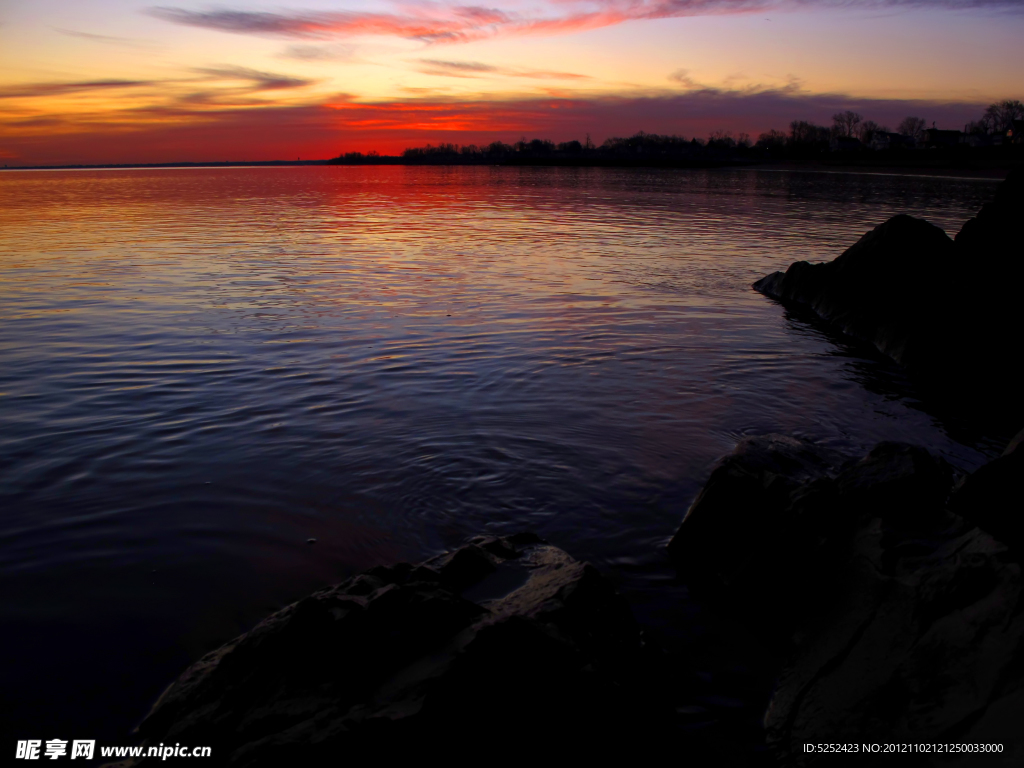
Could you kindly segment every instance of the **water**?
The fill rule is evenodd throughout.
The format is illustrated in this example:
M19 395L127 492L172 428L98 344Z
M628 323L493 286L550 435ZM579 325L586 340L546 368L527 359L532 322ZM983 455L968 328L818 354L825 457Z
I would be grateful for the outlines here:
M0 184L0 615L7 662L3 668L4 730L12 738L97 738L120 744L159 692L187 663L313 589L378 563L425 557L477 533L533 530L607 572L651 622L695 637L693 610L664 598L679 593L661 551L714 462L744 435L778 431L807 436L855 454L886 438L922 443L967 470L999 450L996 440L960 441L922 409L896 367L839 346L749 288L755 279L799 259L830 260L866 231L898 211L923 216L954 234L995 190L991 180L776 172L526 168L305 167L1 173Z

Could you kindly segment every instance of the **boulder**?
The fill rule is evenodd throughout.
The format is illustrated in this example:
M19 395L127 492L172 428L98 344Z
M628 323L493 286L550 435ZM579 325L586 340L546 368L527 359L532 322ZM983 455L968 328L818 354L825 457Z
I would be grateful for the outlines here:
M1024 169L1017 168L1010 172L1005 181L998 186L993 200L983 206L977 215L964 224L955 239L958 250L964 253L973 253L981 257L988 256L988 262L1003 262L1011 255L1020 256L1022 247L1021 240L1022 216L1024 212ZM1007 265L1019 273L1022 266L1018 261Z
M790 607L789 603L782 605L777 597L792 590L791 550L799 545L793 538L795 527L794 497L799 490L834 476L845 457L806 441L782 435L773 434L742 439L732 454L719 461L668 545L669 556L692 587L749 614L753 612L765 620L759 625L770 634L783 623L776 612Z
M1020 765L1024 759L1024 740L1019 725L1024 706L1024 670L1019 662L1024 651L1024 596L1020 564L1008 555L1004 545L951 513L936 515L927 533L890 525L884 518L867 514L854 531L844 557L835 561L829 599L800 627L800 642L779 676L765 719L767 741L780 763L793 766L831 764L831 756L804 753L805 743L916 743L1003 744L1001 756L983 755L984 765ZM921 765L941 764L941 758L915 757Z
M737 612L749 622L752 632L785 639L789 646L764 720L768 745L780 765L828 765L833 756L804 752L806 743L1002 743L1002 757L985 756L987 765L1017 765L1024 759L1024 739L1018 725L1024 702L1024 588L1020 559L1008 545L1020 529L993 505L1018 497L1024 474L1017 469L1024 432L1005 453L955 488L952 467L918 446L882 442L860 460L845 460L806 442L774 436L746 439L715 468L669 547L685 579L697 585L705 599ZM918 756L919 765L938 764L926 756ZM1010 530L1004 541L991 534Z
M1003 454L963 479L954 492L951 499L951 509L974 523L1000 541L1006 544L1020 556L1024 556L1024 498L1021 487L1024 471L1024 429L1011 442Z
M833 261L820 264L797 262L754 283L755 289L783 303L808 309L837 331L870 344L917 375L920 380L944 398L976 412L1001 430L1016 429L1024 418L1024 405L1017 395L1016 359L1020 356L1018 297L1024 272L1024 172L1016 170L999 185L994 199L951 240L942 230L923 220L900 214L875 228Z
M642 634L628 607L597 570L528 534L499 538L478 538L458 549L422 563L374 568L334 587L317 592L273 614L250 631L199 660L168 688L138 729L145 744L212 745L219 766L326 765L371 754L374 759L423 755L435 750L484 748L500 752L554 747L571 748L576 753L667 732L668 709L656 693ZM143 758L125 765L157 763Z
M925 351L917 348L929 328L933 328L943 305L948 299L948 277L954 266L954 243L943 230L923 220L899 214L869 232L832 262L817 264L797 261L785 273L777 272L756 282L754 288L779 301L804 305L842 332L871 344L898 362L908 364L916 363Z
M697 593L749 618L754 632L771 645L790 645L801 624L828 598L838 574L830 565L845 552L849 537L867 510L894 525L922 525L941 509L952 486L952 468L920 447L891 442L881 443L859 462L807 441L781 435L768 435L743 439L732 454L719 461L667 547L671 559Z

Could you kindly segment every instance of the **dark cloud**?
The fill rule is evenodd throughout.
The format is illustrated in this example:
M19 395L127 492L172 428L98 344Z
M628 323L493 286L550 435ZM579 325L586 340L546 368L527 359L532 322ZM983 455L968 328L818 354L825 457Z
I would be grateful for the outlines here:
M247 83L249 89L256 91L264 91L300 88L315 84L315 80L266 72L238 66L225 65L212 67L194 68L194 72L201 74L212 80L222 80L241 81Z
M290 16L265 12L230 11L226 10L200 12L177 8L160 6L147 9L148 14L157 18L181 25L211 29L221 31L247 34L304 37L323 36L323 30L318 34L318 27L325 26L325 15L319 15L319 21L312 15L294 15Z
M53 83L38 83L9 86L0 90L0 98L27 98L52 96L94 91L99 91L140 87L155 85L159 81L135 80L123 80L111 79L92 81Z
M276 37L324 39L360 35L388 35L434 43L464 42L499 35L551 35L617 25L631 20L821 8L859 10L897 9L972 10L989 9L1024 13L1023 0L586 0L572 4L553 2L550 7L564 12L544 15L514 12L476 6L446 6L424 1L419 9L414 1L406 4L406 12L394 14L349 11L277 13L261 11L226 10L198 11L163 6L147 9L150 15L173 23L227 32Z
M415 14L407 16L362 12L313 12L289 14L223 10L200 12L168 7L153 7L146 12L163 20L183 25L228 32L276 37L323 39L360 35L387 35L433 42L443 40L470 39L471 35L481 36L485 27L490 25L482 14L458 8L447 9L447 16L428 17Z

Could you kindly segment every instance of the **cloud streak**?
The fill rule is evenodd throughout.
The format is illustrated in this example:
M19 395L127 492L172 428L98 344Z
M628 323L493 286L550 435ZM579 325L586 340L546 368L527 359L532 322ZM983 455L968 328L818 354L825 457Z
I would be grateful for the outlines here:
M159 81L145 80L129 80L111 79L91 81L23 84L0 89L0 99L49 97L62 95L150 86L155 85Z
M30 99L101 93L158 86L170 95L176 93L181 86L193 86L198 82L207 83L224 82L240 84L218 90L236 93L240 91L246 93L299 89L315 84L317 80L261 71L240 66L222 65L196 68L190 70L200 77L157 80L143 80L113 79L65 82L42 82L13 85L0 89L0 99ZM212 100L216 93L187 95L179 98L190 98L196 103Z
M224 11L197 12L179 8L155 7L147 12L154 17L177 24L226 32L272 37L304 39L325 39L366 35L377 36L392 36L429 42L468 40L496 34L501 27L509 23L507 16L499 12L485 12L481 9L456 7L444 14L430 15L411 14L407 15L359 12L331 12L284 14L266 12Z
M53 27L54 30L62 34L73 37L102 43L133 47L138 47L141 42L127 38L66 29L57 27Z
M291 44L278 56L282 58L310 62L350 62L356 59L354 46L338 43L333 44Z
M193 71L215 81L240 81L246 84L247 90L258 91L264 91L302 88L314 84L316 80L266 72L239 66L225 65L221 66L194 68Z
M563 72L520 68L503 67L476 62L451 61L432 59L419 59L417 63L421 65L418 70L425 74L453 77L461 77L465 78L495 76L517 78L540 79L575 80L592 79L587 75Z
M276 13L263 11L227 10L195 11L176 7L158 6L146 10L154 17L176 24L238 34L301 39L327 39L358 36L393 36L432 44L465 42L503 35L555 35L615 25L634 20L710 15L757 13L773 10L827 9L876 10L882 9L991 10L1024 12L1021 0L557 0L549 3L550 12L542 15L475 6L407 2L398 5L398 14L353 11Z

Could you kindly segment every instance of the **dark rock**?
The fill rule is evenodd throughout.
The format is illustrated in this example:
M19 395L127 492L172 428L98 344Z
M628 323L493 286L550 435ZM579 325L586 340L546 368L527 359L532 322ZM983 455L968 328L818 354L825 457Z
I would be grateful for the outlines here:
M973 474L966 477L957 488L951 497L951 509L976 524L997 539L1007 544L1020 556L1024 555L1024 496L1021 488L1024 476L1024 429L1012 441L1002 456L981 467Z
M669 549L687 579L703 586L704 598L737 610L762 635L766 624L790 641L789 659L782 667L765 720L768 743L780 765L809 765L832 759L804 752L805 743L1002 743L1006 751L993 764L1019 765L1024 758L1024 738L1017 723L1024 708L1024 590L1020 558L980 526L982 522L1013 544L1021 517L1007 514L1009 499L1019 499L1024 476L1019 467L1024 432L1003 455L967 479L952 493L952 468L920 447L884 442L858 461L844 461L807 443L773 436L744 440L733 455L721 461L686 516Z
M926 527L936 511L944 506L953 484L953 470L948 464L919 446L887 441L877 445L862 459L851 465L836 477L836 493L847 507L867 511L889 523L911 527Z
M576 753L669 734L669 708L657 691L642 634L625 602L596 570L532 536L478 538L461 548L418 565L380 566L280 610L247 633L198 661L170 686L138 729L145 743L212 745L219 766L325 765L373 754L374 759L428 754L432 750L483 746L501 752L554 747L571 748ZM490 593L490 599L466 599L475 589Z
M870 344L905 367L948 400L964 404L1004 430L1015 430L1024 419L1024 403L1017 395L1016 360L1020 352L1018 295L1024 276L1024 172L1016 170L1001 183L993 200L952 239L928 222L900 214L874 229L830 263L795 262L785 273L779 271L756 282L754 288L779 301L809 309L836 330Z
M867 512L885 519L887 527L924 526L936 519L952 487L952 468L919 447L896 443L881 443L859 462L815 444L780 435L745 438L731 455L719 462L668 546L670 557L692 587L750 618L760 639L774 644L791 642L793 633L834 586L835 573L828 564L843 554L849 535Z
M770 562L787 558L793 525L793 494L807 484L834 476L843 460L842 456L807 442L781 435L767 435L743 439L732 454L722 459L713 470L707 483L690 507L668 547L669 554L677 568L686 574L690 583L699 588L771 610L771 594L784 587L778 581L786 575Z
M925 352L917 348L922 342L922 334L934 327L936 317L947 298L947 277L954 267L954 243L942 230L921 219L899 215L876 227L832 262L821 264L796 262L785 273L777 272L755 283L754 288L781 301L806 305L820 317L835 324L844 333L872 344L898 362L910 365Z
M985 764L1018 765L1024 757L1024 743L1018 723L1024 708L1024 670L1020 662L1024 641L1024 603L1020 565L1007 557L1005 547L977 528L947 513L943 535L934 524L930 536L891 529L879 518L867 514L854 532L845 557L831 564L839 576L826 604L801 627L801 643L780 674L765 720L768 742L783 765L828 764L827 759L804 754L802 744L826 741L854 743L1000 743L1006 747L1000 761Z
M958 247L964 251L988 256L990 261L1000 261L1013 252L1019 253L1021 248L1021 223L1024 210L1024 170L1018 168L1010 172L1007 178L997 189L994 200L984 205L978 215L965 223L955 239ZM1010 265L1020 271L1021 264Z

